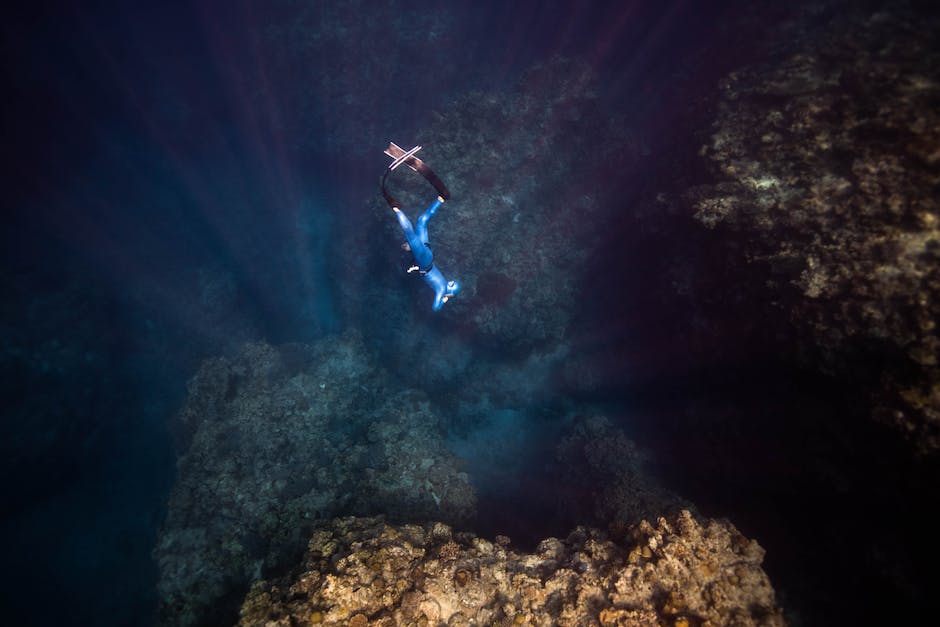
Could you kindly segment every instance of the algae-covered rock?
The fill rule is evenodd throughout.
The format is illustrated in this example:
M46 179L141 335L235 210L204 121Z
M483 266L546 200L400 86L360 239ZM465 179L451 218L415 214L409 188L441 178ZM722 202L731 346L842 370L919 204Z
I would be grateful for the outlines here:
M438 430L439 421L422 393L396 388L385 373L374 366L357 336L327 339L313 345L276 348L263 343L246 345L236 357L208 360L189 383L189 396L180 416L180 439L184 449L178 463L178 479L170 498L167 515L154 555L160 569L161 621L166 624L187 625L224 620L234 609L233 603L265 570L285 566L302 550L307 534L317 520L345 513L380 513L411 519L441 519L459 523L474 514L475 497L466 475L458 471L458 460L446 450Z
M501 537L494 543L469 533L458 533L443 524L392 526L377 518L340 518L313 533L301 566L289 577L256 583L242 606L240 626L339 625L561 625L663 625L686 624L783 625L772 585L760 566L764 553L758 544L742 536L729 522L698 522L686 511L674 517L634 526L621 544L595 530L579 527L565 539L545 538L532 554L512 550L509 539Z
M935 323L940 319L940 157L940 50L935 42L940 23L935 17L916 16L899 3L891 12L868 14L848 10L825 20L803 20L821 32L803 33L796 50L782 60L732 73L721 84L722 95L710 143L703 149L721 172L722 181L694 189L690 195L698 220L705 226L734 233L749 260L768 264L773 273L767 283L802 337L802 349L809 362L821 363L826 371L855 380L872 389L877 416L897 425L923 452L940 448L940 337Z
M638 158L640 149L622 117L605 114L595 91L597 78L586 64L557 58L531 68L514 86L487 92L475 91L454 99L439 111L435 121L416 135L425 148L422 155L453 193L430 223L430 243L441 271L461 282L462 291L438 314L473 336L476 344L524 354L534 349L552 351L561 343L580 304L579 296L593 234L599 233L614 209L611 180L620 174L614 169ZM402 311L413 307L430 308L433 294L422 285L411 288L407 282L420 280L403 272L392 289L410 291L418 301L415 305L390 301L387 293L376 294L376 285L357 286L349 301L366 303L381 320L395 320L393 328L415 328L415 321ZM402 264L397 255L402 233L390 211L377 194L373 206L380 232L358 231L355 249L374 250L376 242L384 242L376 253L384 269ZM435 195L419 176L396 175L392 183L413 221ZM394 340L403 344L410 338L406 336ZM396 281L394 274L383 281Z
M683 509L694 510L692 504L664 488L650 470L651 457L605 416L577 416L556 447L555 454L563 473L558 485L567 486L566 494L575 495L588 502L580 503L563 503L568 509L577 506L578 511L593 511L596 521L620 528L667 513L677 513Z

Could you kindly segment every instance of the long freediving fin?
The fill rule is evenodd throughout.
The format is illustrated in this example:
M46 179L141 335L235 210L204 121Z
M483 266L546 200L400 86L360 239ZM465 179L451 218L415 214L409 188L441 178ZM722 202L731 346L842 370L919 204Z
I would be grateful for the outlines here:
M407 151L390 141L389 147L383 152L393 160L382 178L382 191L387 203L395 209L401 206L386 190L385 183L388 174L403 163L420 174L435 188L442 202L450 198L449 190L431 169L420 159L413 155L423 148L419 145Z

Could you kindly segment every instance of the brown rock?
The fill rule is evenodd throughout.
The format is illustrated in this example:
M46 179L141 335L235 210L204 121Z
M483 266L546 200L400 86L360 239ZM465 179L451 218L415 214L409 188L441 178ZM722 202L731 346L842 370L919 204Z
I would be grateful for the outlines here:
M240 627L260 627L275 619L299 624L310 618L310 608L317 607L323 625L465 625L476 624L581 626L585 625L688 625L693 624L784 625L769 579L760 567L764 552L755 542L746 540L730 523L714 521L699 522L687 510L669 519L660 518L655 525L644 522L630 529L631 546L616 544L600 531L579 527L565 540L545 539L536 554L517 553L468 534L458 534L453 557L442 558L439 551L427 550L442 537L441 525L389 527L379 518L343 518L313 536L309 553L324 553L323 545L338 559L327 562L308 559L292 578L256 585L242 606ZM408 587L375 586L374 565L380 555L382 578L408 581ZM627 557L639 547L648 549L656 558L633 563ZM313 587L290 585L295 579L314 583ZM422 586L408 578L421 571Z

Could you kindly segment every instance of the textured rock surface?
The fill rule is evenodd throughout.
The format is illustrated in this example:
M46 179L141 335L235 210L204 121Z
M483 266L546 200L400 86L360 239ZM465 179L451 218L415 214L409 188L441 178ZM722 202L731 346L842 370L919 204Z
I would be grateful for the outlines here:
M446 305L443 315L460 323L481 343L521 353L536 348L551 350L564 338L577 307L581 279L589 250L581 243L602 228L610 200L603 191L610 164L636 158L636 144L622 117L603 114L594 89L597 78L582 64L556 58L527 72L512 89L471 93L443 107L435 123L418 134L427 161L448 185L453 198L439 210L429 228L438 267L461 282L464 291ZM369 249L367 242L386 241L382 264L388 268L400 263L395 256L402 234L386 205L377 196L374 206L380 235L361 230L359 249ZM413 221L434 196L426 184L417 175L396 177L394 183ZM430 307L432 295L423 284L413 290L418 307ZM370 306L383 307L384 295L369 300ZM409 308L396 306L396 318ZM401 282L419 279L402 275Z
M822 362L828 371L880 390L874 400L878 416L897 425L924 452L940 448L940 343L936 323L940 316L940 204L936 192L940 177L940 56L935 37L940 21L912 16L897 8L890 13L828 16L822 34L800 36L800 50L782 62L732 73L722 84L722 99L707 154L720 169L724 181L694 189L691 196L698 220L709 228L734 230L750 261L768 263L773 273L767 284L802 336L802 348L812 362Z
M590 501L583 503L563 503L563 507L593 512L598 523L621 527L638 523L644 519L650 520L667 513L676 513L683 509L693 510L693 505L663 488L649 471L651 457L605 416L582 417L578 416L556 447L556 458L564 470L559 480L559 486L569 486L568 494L574 494Z
M270 568L284 567L301 550L314 521L344 513L380 513L411 519L464 520L474 513L475 497L466 475L458 471L458 460L445 449L438 431L439 421L420 392L396 389L384 373L370 362L358 337L349 336L279 350L263 343L247 345L236 357L208 360L189 384L189 397L180 417L183 452L178 463L179 477L170 498L167 517L154 555L160 568L161 620L165 623L183 625L217 621L253 580Z
M771 583L760 567L764 552L756 542L747 539L728 523L712 521L700 525L687 511L677 516L635 526L618 543L594 530L579 527L564 540L548 538L531 555L511 550L508 538L498 537L496 544L468 533L456 533L444 524L392 527L377 519L340 518L312 535L302 566L291 577L256 584L242 606L240 626L337 625L454 625L486 624L507 625L783 625Z

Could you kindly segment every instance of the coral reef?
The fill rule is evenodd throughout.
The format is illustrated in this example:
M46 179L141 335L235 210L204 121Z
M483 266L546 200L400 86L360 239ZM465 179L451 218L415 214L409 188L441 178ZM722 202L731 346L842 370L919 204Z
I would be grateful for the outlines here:
M513 551L509 538L498 536L495 543L468 533L455 532L444 524L392 526L377 518L342 518L313 533L301 567L290 577L255 584L242 607L239 625L265 627L305 624L342 625L623 625L783 625L772 585L760 566L764 552L757 543L746 538L727 522L709 521L700 524L686 511L668 519L660 517L655 524L641 522L615 541L596 530L579 527L565 539L547 538L530 554Z
M359 337L350 335L309 345L292 345L277 349L264 343L248 344L234 357L208 360L190 382L188 399L180 415L178 439L183 450L178 463L178 479L170 498L167 515L154 555L160 569L161 623L185 625L219 622L232 614L238 597L264 572L285 566L303 547L306 535L317 520L347 513L369 514L380 513L396 518L462 521L474 514L475 496L456 458L445 449L439 431L439 421L422 393L397 387L369 360Z
M934 36L940 25L935 17L923 17L904 11L902 2L889 13L862 14L852 10L826 18L823 35L798 37L798 48L781 61L732 73L721 83L722 94L710 144L702 149L720 170L722 181L694 188L689 194L698 221L710 228L732 232L750 262L768 264L772 272L767 284L774 302L784 309L797 330L806 360L872 389L876 416L897 426L922 452L940 449L940 340L935 322L940 318L940 205L935 191L940 180L940 116L936 104L940 96L940 54ZM817 29L819 21L803 20Z

